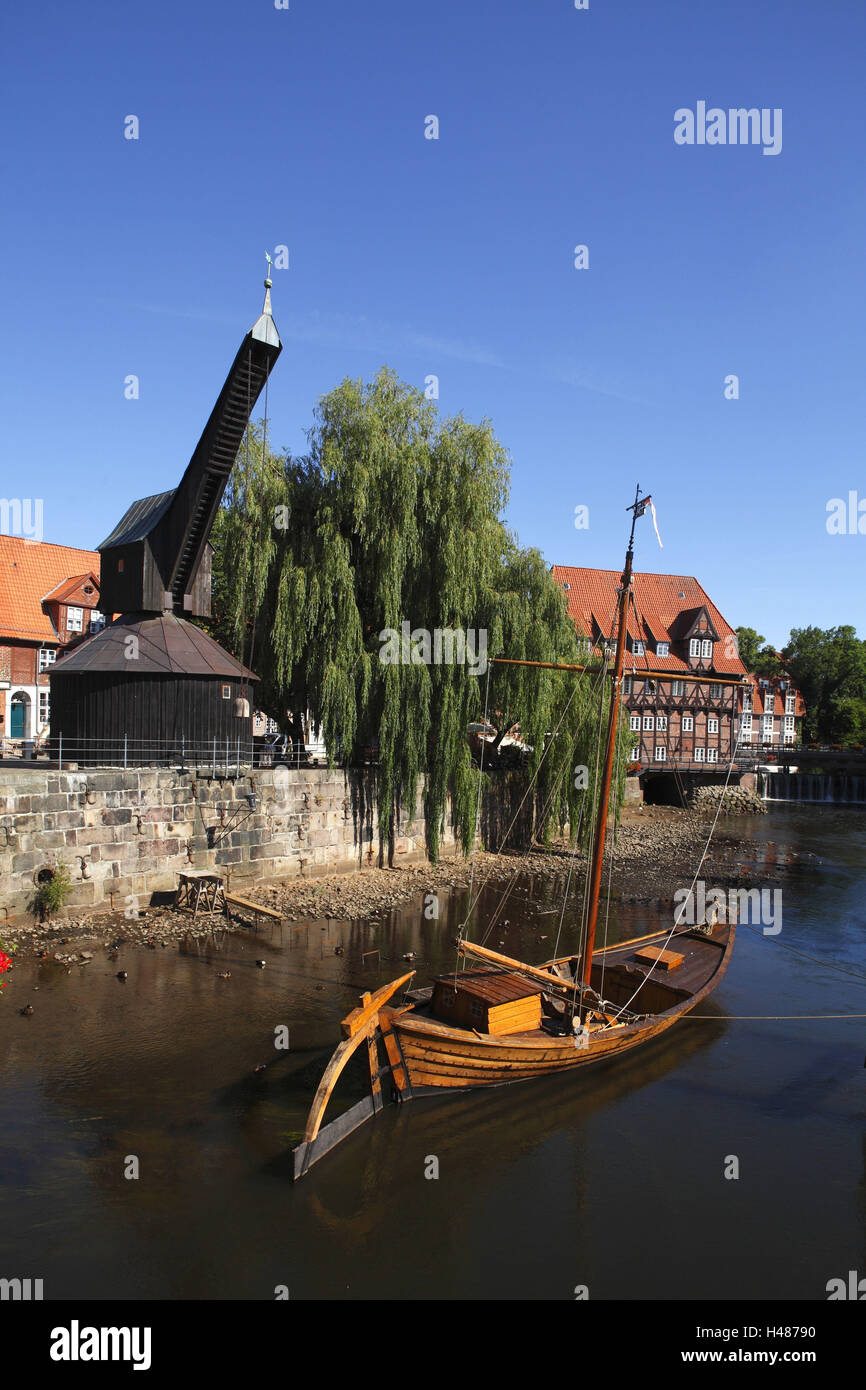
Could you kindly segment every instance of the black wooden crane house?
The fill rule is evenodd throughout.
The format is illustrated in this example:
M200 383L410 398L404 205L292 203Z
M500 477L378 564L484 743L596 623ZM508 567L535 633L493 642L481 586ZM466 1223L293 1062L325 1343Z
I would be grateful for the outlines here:
M208 538L254 407L281 350L270 302L271 281L267 278L263 312L243 340L199 442L177 488L133 503L101 546L100 609L121 616L57 661L51 673L51 755L80 763L124 765L249 760L252 747L252 673L188 618L211 616L211 546Z

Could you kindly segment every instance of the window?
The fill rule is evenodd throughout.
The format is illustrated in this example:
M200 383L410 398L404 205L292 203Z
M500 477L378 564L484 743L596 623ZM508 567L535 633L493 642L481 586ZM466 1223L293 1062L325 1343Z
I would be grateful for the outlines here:
M44 672L56 661L56 649L42 648L39 651L38 669L40 673Z
M105 616L99 610L92 610L90 614L89 624L90 632L94 633L102 630L106 624Z
M665 657L669 656L669 642L657 642L656 647L656 655L660 657Z
M231 686L227 684L222 684L221 690L222 698L227 700L231 698Z
M66 630L69 632L81 632L83 629L83 609L78 607L68 607L66 613Z
M772 733L773 729L774 721L772 714L762 716L762 726L765 732Z
M751 728L742 728L740 735L740 743L750 743L752 739L752 732Z
M654 716L650 715L644 715L643 720L643 729L646 731L652 731L655 726Z
M700 656L701 648L701 644L700 639L692 638L689 643L689 653L690 657L695 657Z
M482 1003L477 1000L472 1000L470 1011L472 1017L476 1019L483 1020L484 1016L484 1008Z
M707 734L718 733L719 727L719 721L717 717L709 717L707 724Z
M50 699L48 691L39 691L39 724L42 726L49 724L50 712Z
M696 747L694 751L694 759L698 762L703 762L705 759L705 749L702 747Z
M119 558L117 562L117 573L124 573L124 558Z
M444 989L439 998L440 1007L444 1009L449 1009L453 1008L454 998L454 993L447 989Z
M632 714L630 717L630 730L634 732L640 731L641 725L641 718L640 714Z
M745 712L741 717L741 729L751 732L752 724L752 714L749 712Z
M682 680L675 680L672 683L672 692L673 696L682 696L685 692L685 682Z
M667 753L667 748L663 745L656 745L655 750L655 761L666 761Z
M632 693L633 687L633 677L629 676L623 677L623 694L628 695Z
M630 762L638 762L640 755L640 749L639 745L632 748L630 758Z
M719 698L722 696L723 686L719 683L710 683L709 688L709 694L710 698Z
M701 643L701 656L705 658L713 656L713 644L711 639L703 639Z
M633 639L631 649L634 655L645 655L645 644L643 640L637 639Z
M689 715L683 715L681 724L682 732L691 732L693 729L693 716Z
M793 716L786 716L784 722L784 730L786 735L791 734L793 737L795 730L795 720Z
M706 762L718 762L718 748L708 748L707 751Z
M794 715L796 708L796 697L788 694L785 699L785 711L786 715Z
M668 726L668 719L666 714L659 714L656 719L656 729L659 731L666 731Z
M752 711L752 696L751 692L745 692L743 695L743 712Z

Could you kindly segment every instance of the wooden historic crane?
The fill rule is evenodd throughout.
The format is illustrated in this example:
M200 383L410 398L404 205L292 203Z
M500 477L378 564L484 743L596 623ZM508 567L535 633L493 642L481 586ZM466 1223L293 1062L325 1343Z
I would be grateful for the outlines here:
M253 410L282 348L271 309L271 279L266 277L263 311L242 341L200 439L177 488L134 501L101 546L100 608L107 616L120 615L103 630L74 647L56 663L51 672L51 745L82 762L158 762L210 752L235 750L235 762L252 754L252 716L247 689L256 676L188 618L211 616L211 529Z
M272 281L267 277L264 306L260 317L244 338L190 462L176 489L134 501L99 549L102 558L100 593L101 611L110 614L174 612L178 616L211 616L211 548L207 542L233 465L257 401L282 347L273 319L270 295Z

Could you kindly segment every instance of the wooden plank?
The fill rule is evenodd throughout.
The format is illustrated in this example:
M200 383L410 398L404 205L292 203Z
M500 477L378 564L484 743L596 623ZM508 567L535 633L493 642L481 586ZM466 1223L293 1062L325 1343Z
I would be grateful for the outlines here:
M377 1107L372 1096L365 1096L362 1100L322 1129L315 1140L303 1142L292 1151L293 1166L292 1179L296 1180L305 1174L315 1162L377 1112Z
M634 953L637 959L659 966L662 970L673 971L682 965L684 958L683 954L657 947L644 947Z
M399 988L413 978L415 972L411 971L373 993L361 995L362 1004L342 1021L341 1029L344 1039L351 1039L360 1031L366 1031L366 1026L377 1014L381 1006L388 1001Z
M390 1011L384 1011L380 1016L380 1025L382 1029L383 1040L392 1071L392 1078L398 1092L406 1092L409 1088L409 1079L399 1043L392 1027L392 1016Z
M543 968L532 966L520 961L466 941L461 941L458 947L458 954L474 956L510 967L518 972L539 980L544 984L559 991L572 989L570 985L558 976Z
M379 1059L376 1038L379 1020L375 1019L370 1022L367 1033L367 1049L371 1086L371 1091L375 1108L380 1109L382 1105L381 1089L381 1080L379 1074ZM371 996L367 995L368 1001Z
M282 914L275 910L257 903L251 901L234 894L226 893L225 895L227 902L240 906L278 921L282 921Z

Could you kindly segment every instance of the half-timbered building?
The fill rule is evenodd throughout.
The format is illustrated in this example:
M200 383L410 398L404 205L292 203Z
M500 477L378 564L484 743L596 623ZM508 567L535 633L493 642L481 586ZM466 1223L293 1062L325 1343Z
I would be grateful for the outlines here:
M661 772L673 769L708 775L726 769L736 743L742 696L752 681L739 655L736 634L694 577L634 572L633 577L633 602L629 605L623 697L633 735L631 762L634 767ZM613 642L620 572L554 565L551 574L561 587L577 630L594 649Z
M740 744L742 748L783 749L801 745L802 740L802 725L806 710L802 695L787 674L770 677L750 676L748 685L740 694Z

